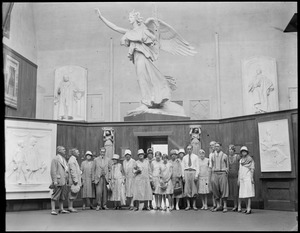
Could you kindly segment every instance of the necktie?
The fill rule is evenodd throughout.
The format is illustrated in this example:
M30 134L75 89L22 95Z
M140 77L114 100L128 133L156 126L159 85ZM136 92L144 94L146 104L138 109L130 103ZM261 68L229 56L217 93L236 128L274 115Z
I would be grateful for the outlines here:
M189 155L189 160L188 165L190 168L192 164L191 159L191 155Z

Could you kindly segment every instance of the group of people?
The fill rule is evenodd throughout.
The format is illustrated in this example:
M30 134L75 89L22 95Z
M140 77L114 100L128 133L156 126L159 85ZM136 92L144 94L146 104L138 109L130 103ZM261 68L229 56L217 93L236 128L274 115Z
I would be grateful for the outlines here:
M51 164L51 173L52 183L49 187L53 189L51 200L52 215L57 215L54 204L59 200L59 213L78 212L73 207L73 203L81 189L83 202L82 210L87 208L99 210L108 210L107 201L112 201L115 209L120 209L128 202L130 210L163 210L179 210L183 202L185 210L198 209L196 205L196 199L200 194L202 202L202 210L208 210L207 197L211 192L213 205L209 210L227 212L227 198L233 199L234 205L232 211L242 212L241 199L247 199L245 214L251 214L251 197L255 197L254 182L254 162L246 146L241 147L240 154L235 153L235 145L229 145L229 156L221 150L221 143L213 141L210 144L210 152L207 158L203 149L199 149L199 156L193 153L193 147L190 143L186 148L186 154L184 149L174 149L170 151L170 157L157 150L154 155L152 148L148 148L145 155L143 148L137 151L138 160L132 159L132 152L127 148L124 153L125 160L120 160L120 155L114 154L111 160L105 156L106 148L100 148L100 155L94 159L90 150L85 153L85 159L79 167L77 160L79 152L76 148L71 150L71 156L67 163L65 147L57 146L57 154ZM68 209L63 209L63 201L68 198ZM93 198L96 202L96 209L93 204ZM166 198L169 203L167 208ZM154 207L151 202L155 203Z

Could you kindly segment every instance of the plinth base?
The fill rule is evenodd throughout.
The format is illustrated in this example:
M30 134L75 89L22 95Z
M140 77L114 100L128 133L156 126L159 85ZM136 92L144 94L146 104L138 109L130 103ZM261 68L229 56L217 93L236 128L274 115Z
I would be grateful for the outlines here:
M128 116L124 117L124 121L160 121L177 120L190 120L190 117L177 116L171 115L157 114L147 113L144 113L140 114L132 116Z

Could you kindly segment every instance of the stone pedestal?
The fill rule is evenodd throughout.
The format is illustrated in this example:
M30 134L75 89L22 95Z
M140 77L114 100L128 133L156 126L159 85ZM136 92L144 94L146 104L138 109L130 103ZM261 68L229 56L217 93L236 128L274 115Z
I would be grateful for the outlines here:
M178 120L190 120L190 117L177 116L171 115L157 114L147 113L144 113L133 116L128 116L124 117L124 121L126 122L131 121L161 121Z

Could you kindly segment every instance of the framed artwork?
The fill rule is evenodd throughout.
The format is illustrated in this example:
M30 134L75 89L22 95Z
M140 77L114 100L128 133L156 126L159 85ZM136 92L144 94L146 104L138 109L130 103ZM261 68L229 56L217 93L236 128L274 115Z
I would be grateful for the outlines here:
M5 58L4 73L5 83L4 81L5 85L4 91L5 89L5 104L13 108L17 108L18 94L18 88L19 68L19 62L7 54Z
M57 124L41 123L25 121L5 120L5 177L6 199L18 199L41 198L48 198L51 196L49 186L51 183L50 171L51 161L56 154L56 140Z
M53 118L54 120L75 121L86 121L86 117L87 87L87 69L79 66L68 65L68 66L59 67L55 70L54 93L54 103Z
M291 160L290 143L289 136L288 119L282 119L280 120L276 120L264 122L258 122L259 140L260 161L261 167L261 172L288 172L292 171L291 164Z

